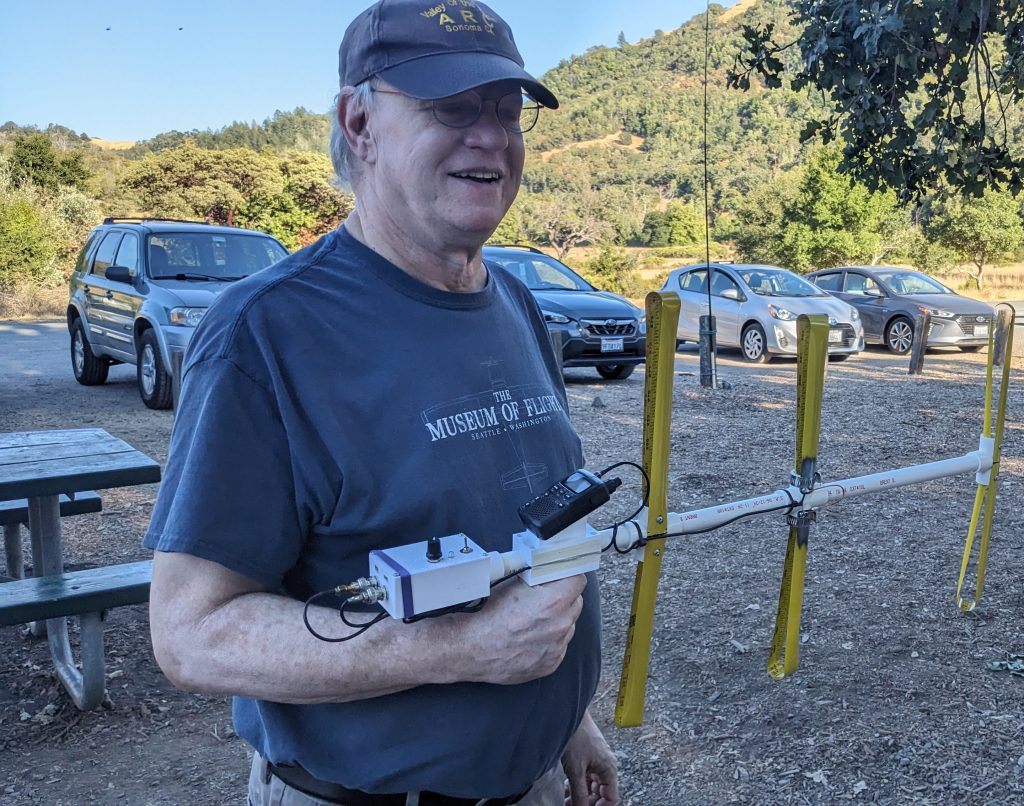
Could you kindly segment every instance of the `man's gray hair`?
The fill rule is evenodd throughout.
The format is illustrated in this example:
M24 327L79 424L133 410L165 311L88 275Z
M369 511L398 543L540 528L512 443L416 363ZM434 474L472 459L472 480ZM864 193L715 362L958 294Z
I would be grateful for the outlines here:
M333 184L341 190L347 191L352 189L352 181L357 170L355 159L346 139L343 134L338 119L338 104L341 97L340 92L335 98L331 124L329 151L335 173ZM351 100L366 109L372 108L373 90L376 77L372 77L355 86Z

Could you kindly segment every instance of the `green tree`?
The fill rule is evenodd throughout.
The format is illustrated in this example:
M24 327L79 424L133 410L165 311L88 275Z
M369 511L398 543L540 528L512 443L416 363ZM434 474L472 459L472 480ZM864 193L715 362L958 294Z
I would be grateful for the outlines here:
M986 266L994 260L1011 252L1024 243L1024 233L1018 204L1007 192L987 191L981 198L968 200L954 197L943 202L929 224L929 231L941 245L953 251L964 261L974 265L971 275L980 291L983 287L983 279Z
M167 217L198 217L218 224L235 225L262 230L274 235L291 248L307 244L338 225L353 207L352 197L337 190L329 183L333 173L329 158L323 154L289 152L282 158L268 150L258 153L246 148L211 150L201 148L190 139L179 146L145 156L121 177L120 188L131 194L142 209Z
M604 240L610 233L612 228L602 215L600 194L592 188L587 187L573 193L556 192L543 194L533 194L522 200L523 227L529 240L553 246L559 260L563 260L572 248Z
M786 220L792 222L783 235L783 251L790 266L800 271L851 262L877 264L898 241L897 233L908 225L893 191L876 192L838 172L841 156L837 148L821 149L809 162L796 200L786 212Z
M685 246L704 241L705 222L702 209L698 208L696 204L676 200L669 203L665 210L650 213L644 223L645 242L652 246Z
M197 217L219 224L234 224L236 215L241 213L243 219L254 220L271 202L271 198L283 188L283 178L273 157L246 149L229 149L221 151L210 151L200 148L191 140L182 145L144 158L126 172L120 179L121 188L134 194L143 209L168 217Z
M891 187L908 197L919 197L942 179L955 189L977 197L994 182L1007 185L1016 195L1024 186L1024 155L1014 137L1024 93L1024 3L1014 0L885 2L865 3L860 0L796 0L792 5L798 35L787 44L774 43L774 25L744 26L745 49L729 79L731 86L749 89L753 72L759 72L769 87L781 87L789 67L793 89L813 88L822 92L826 105L825 114L805 129L805 138L821 132L824 142L838 136L844 144L843 168L870 188ZM784 51L794 45L800 54L784 64Z
M60 186L69 186L84 189L90 175L83 162L82 153L75 151L60 154L54 148L49 135L40 132L19 134L15 137L11 155L11 167L13 180L17 185L32 184L51 192L56 192Z

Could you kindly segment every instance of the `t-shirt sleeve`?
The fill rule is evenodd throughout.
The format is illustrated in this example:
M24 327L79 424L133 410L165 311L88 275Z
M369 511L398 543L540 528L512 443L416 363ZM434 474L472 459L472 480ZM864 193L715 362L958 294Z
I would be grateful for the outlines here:
M209 357L190 366L186 372L163 479L144 546L164 552L182 552L215 562L273 589L279 586L285 573L295 564L305 537L297 507L289 443L273 397L229 359Z

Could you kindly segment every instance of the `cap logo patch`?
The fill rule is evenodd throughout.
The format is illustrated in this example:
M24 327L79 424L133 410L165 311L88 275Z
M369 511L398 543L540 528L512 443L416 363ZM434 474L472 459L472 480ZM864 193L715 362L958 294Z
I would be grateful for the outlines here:
M419 13L426 18L437 18L438 24L450 33L463 31L484 32L494 35L494 27L496 20L488 15L471 0L446 0ZM455 14L457 10L462 22L457 22L448 12ZM479 13L480 20L476 19Z

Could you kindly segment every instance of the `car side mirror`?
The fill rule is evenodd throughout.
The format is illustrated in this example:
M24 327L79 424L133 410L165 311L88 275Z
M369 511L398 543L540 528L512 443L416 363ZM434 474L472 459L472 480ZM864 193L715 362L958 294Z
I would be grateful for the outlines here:
M863 293L868 296L876 297L880 298L884 296L884 294L880 288L874 287L868 287L864 289Z
M128 284L133 284L132 270L127 267L123 266L109 266L105 272L105 277L111 281Z
M738 290L734 288L727 288L721 292L720 296L723 298L739 301L741 297Z

